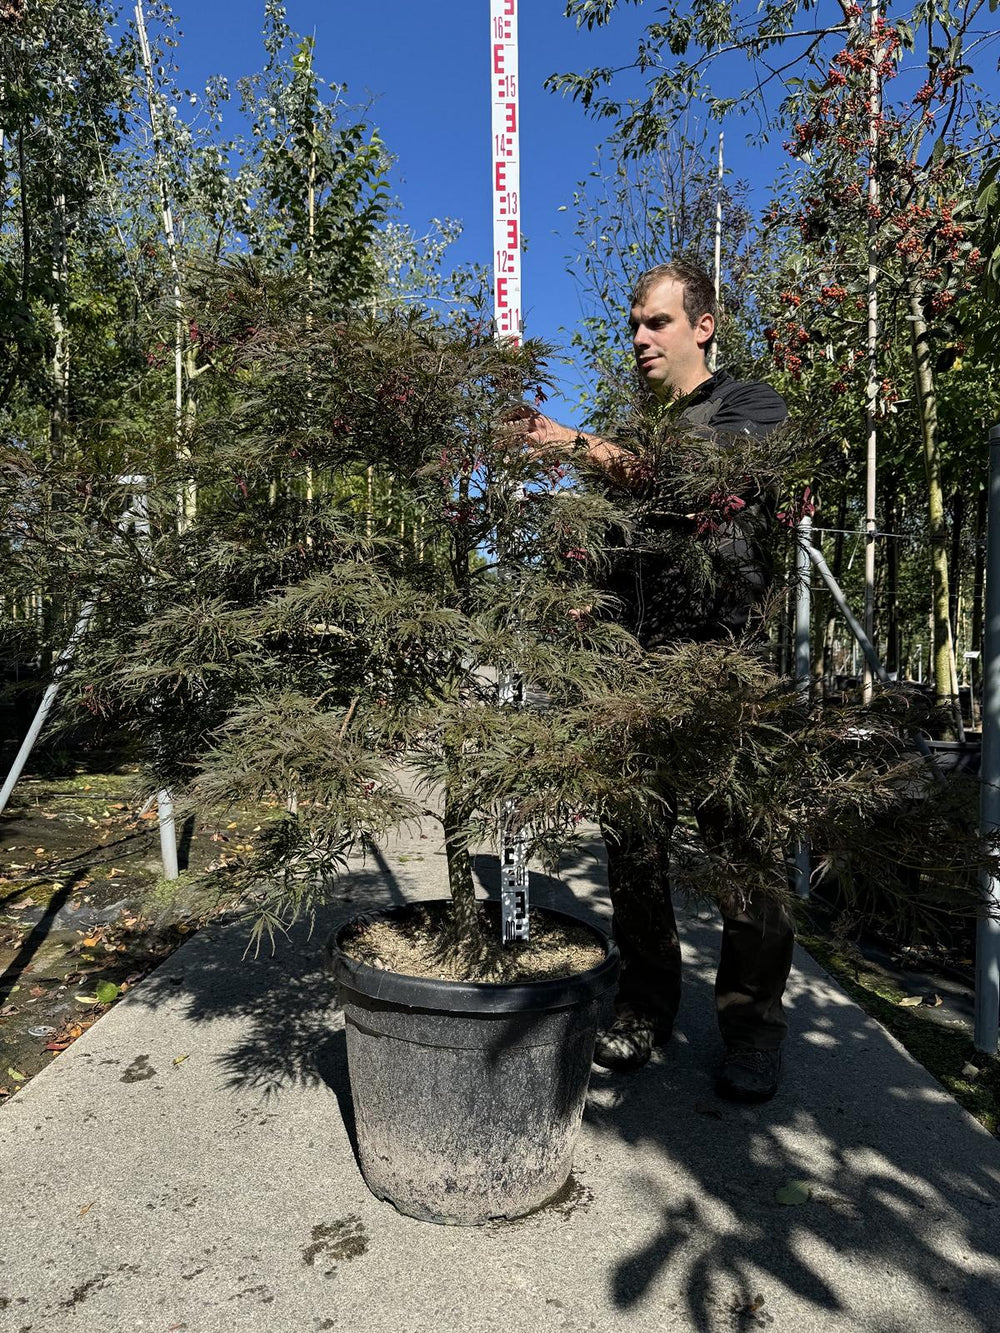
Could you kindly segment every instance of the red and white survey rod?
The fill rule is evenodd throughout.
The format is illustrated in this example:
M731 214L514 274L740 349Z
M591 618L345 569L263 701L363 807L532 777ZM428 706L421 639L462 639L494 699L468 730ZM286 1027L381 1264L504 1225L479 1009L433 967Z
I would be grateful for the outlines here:
M498 341L518 345L522 335L521 256L519 158L518 57L517 0L490 0L490 54L494 268L493 289L495 330ZM501 928L504 944L529 939L528 893L529 885L524 836L510 829L505 818L500 840L501 882ZM510 672L504 672L499 683L500 702L515 707L521 694L520 683Z
M518 49L517 0L490 0L491 47L492 177L494 259L494 310L497 338L519 344L522 333L520 201L519 166Z

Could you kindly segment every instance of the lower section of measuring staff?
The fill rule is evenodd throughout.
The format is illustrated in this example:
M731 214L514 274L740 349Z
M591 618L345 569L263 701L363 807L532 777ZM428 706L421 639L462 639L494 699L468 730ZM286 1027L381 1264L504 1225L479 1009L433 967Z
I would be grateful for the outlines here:
M501 852L501 922L503 943L508 944L518 940L526 942L529 937L529 877L525 853L525 840L523 835L504 836Z
M511 831L511 810L509 806L505 809L500 842L501 879L501 937L504 944L520 941L525 942L529 939L529 876L526 853L526 840L523 833ZM523 701L523 680L512 672L501 673L498 688L500 706L519 706Z

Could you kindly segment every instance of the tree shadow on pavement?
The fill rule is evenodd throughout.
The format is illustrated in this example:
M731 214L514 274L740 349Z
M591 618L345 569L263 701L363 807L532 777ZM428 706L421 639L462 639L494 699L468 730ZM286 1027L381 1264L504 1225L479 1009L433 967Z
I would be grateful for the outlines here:
M625 1316L672 1298L696 1330L752 1330L781 1319L782 1304L815 1318L815 1328L859 1328L871 1333L912 1333L916 1329L992 1333L997 1327L995 1291L1000 1251L1000 1146L804 955L789 987L791 1028L786 1075L779 1097L763 1107L740 1107L719 1101L712 1090L712 1063L720 1052L711 993L719 940L715 924L687 916L684 1001L676 1035L645 1069L628 1076L594 1070L580 1151L599 1209L630 1220L625 1248L607 1250L608 1299ZM311 931L298 925L272 955L243 958L244 926L210 926L139 987L131 1003L180 1002L190 1022L238 1019L241 1032L220 1048L216 1061L228 1091L275 1099L305 1085L332 1088L354 1144L343 1022L325 966L325 944L336 925L361 911L429 894L429 877L409 879L382 856L345 879L346 896L318 917ZM568 861L561 879L539 883L536 899L564 908L571 897L579 914L606 926L608 910L596 842ZM809 1196L798 1205L781 1205L775 1193L792 1181L805 1181ZM496 865L481 857L479 868L488 883Z
M713 1094L713 1065L722 1048L714 1027L713 982L719 932L704 923L687 924L685 998L677 1035L646 1069L628 1076L595 1072L586 1119L600 1139L622 1141L634 1151L635 1171L629 1186L656 1222L654 1233L614 1268L611 1279L614 1304L625 1311L635 1307L660 1285L669 1270L672 1290L680 1289L691 1321L699 1329L728 1314L735 1328L765 1327L789 1292L816 1310L882 1333L911 1333L915 1328L995 1330L1000 1190L1000 1148L878 1025L862 1013L803 955L790 985L791 1034L782 1089L772 1103L748 1108L721 1101ZM801 1203L782 1204L776 1195L792 1182L802 1182Z

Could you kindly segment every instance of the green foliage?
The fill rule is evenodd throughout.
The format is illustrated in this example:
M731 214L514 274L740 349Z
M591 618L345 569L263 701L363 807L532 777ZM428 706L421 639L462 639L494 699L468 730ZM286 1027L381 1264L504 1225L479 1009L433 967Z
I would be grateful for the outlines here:
M368 294L373 280L372 253L374 239L385 218L388 198L386 152L378 134L360 122L343 125L338 104L344 89L334 86L331 101L324 101L314 65L314 43L312 38L297 40L277 12L271 12L267 37L270 61L259 81L245 80L242 86L244 110L251 118L258 159L247 191L245 224L255 253L274 255L287 262L298 258L301 278L321 284L329 296L341 301Z
M66 4L44 0L27 8L17 19L0 23L0 127L3 133L0 166L0 409L20 385L29 384L36 395L48 396L46 359L52 345L51 306L65 305L67 294L57 260L60 252L77 231L88 232L92 226L91 191L101 152L107 152L117 139L127 69L120 50L106 38L113 11L101 0L69 0Z

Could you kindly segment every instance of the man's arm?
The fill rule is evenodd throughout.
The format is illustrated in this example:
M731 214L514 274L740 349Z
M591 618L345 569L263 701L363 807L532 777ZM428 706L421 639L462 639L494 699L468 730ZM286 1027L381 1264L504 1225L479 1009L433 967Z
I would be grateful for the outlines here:
M527 405L522 405L511 418L517 422L519 431L528 441L536 446L536 451L540 456L549 450L571 450L585 452L588 462L607 475L610 480L620 485L637 486L647 479L646 470L633 453L595 434L564 425Z

